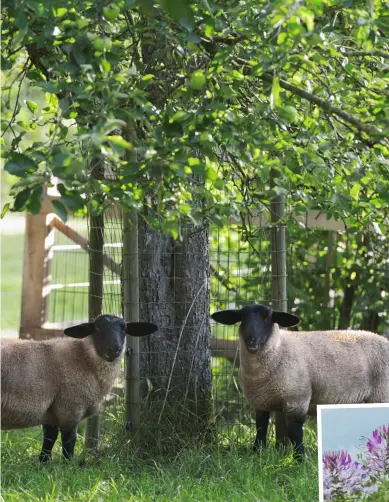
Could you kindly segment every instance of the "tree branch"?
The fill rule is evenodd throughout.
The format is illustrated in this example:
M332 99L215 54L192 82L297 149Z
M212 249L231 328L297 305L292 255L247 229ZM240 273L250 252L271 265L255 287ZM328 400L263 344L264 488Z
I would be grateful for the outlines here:
M370 136L378 137L377 142L382 141L387 145L387 141L383 141L384 139L383 135L374 125L366 124L362 122L352 115L339 108L332 105L323 99L318 97L311 93L299 88L296 86L280 79L279 84L283 89L287 90L300 97L315 104L330 114L336 115L341 118L346 122L352 125L360 131L364 132ZM273 83L273 77L267 73L259 75L258 78L269 83Z
M45 54L47 49L43 48L38 48L36 44L29 44L25 46L25 47L31 61L34 65L37 68L43 73L46 78L47 82L49 82L51 77L50 73L49 72L45 66L41 63L41 59Z
M210 264L210 268L211 274L215 276L216 278L228 291L232 291L236 293L236 288L231 285L228 280L221 275L212 264Z
M23 68L23 69L19 75L21 77L19 83L16 99L14 109L11 118L8 123L1 135L2 138L10 127L12 131L12 125L19 111L18 108L20 94L22 85L27 72L31 64L29 59L27 59L27 60Z
M364 56L381 57L387 59L389 59L389 53L381 50L365 51L344 51L340 50L341 54L347 57L358 56Z

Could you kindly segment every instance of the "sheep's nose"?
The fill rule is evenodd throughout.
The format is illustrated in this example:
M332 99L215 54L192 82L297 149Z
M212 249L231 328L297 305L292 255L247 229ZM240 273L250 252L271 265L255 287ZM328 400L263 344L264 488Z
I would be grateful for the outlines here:
M111 355L115 357L119 356L119 355L121 351L121 346L116 346L112 348L111 348L109 352L110 352Z
M256 343L256 338L254 337L248 337L247 339L247 343L250 345L255 345Z

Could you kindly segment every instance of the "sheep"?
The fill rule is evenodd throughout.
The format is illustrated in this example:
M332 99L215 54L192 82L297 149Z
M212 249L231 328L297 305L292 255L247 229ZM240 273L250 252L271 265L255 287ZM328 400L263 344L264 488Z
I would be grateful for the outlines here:
M287 331L279 328L296 326L299 322L299 318L293 314L275 311L263 305L256 304L239 309L218 311L211 316L216 322L227 325L239 323L240 367L240 379L244 396L256 411L256 436L253 449L258 450L266 446L266 438L271 410L285 413L287 424L288 436L291 441L296 459L301 461L304 456L303 433L303 426L307 416L315 415L317 404L328 404L389 403L389 340L372 332L351 330L315 331Z
M8 430L43 425L43 443L39 459L42 463L51 459L51 452L60 431L62 442L62 453L65 460L73 457L78 424L84 419L97 413L105 396L110 390L120 371L120 367L124 351L126 334L137 336L149 335L158 329L156 325L144 322L134 322L126 323L122 318L111 315L101 315L92 322L76 325L63 330L67 336L43 341L25 341L21 343L1 343L1 429Z

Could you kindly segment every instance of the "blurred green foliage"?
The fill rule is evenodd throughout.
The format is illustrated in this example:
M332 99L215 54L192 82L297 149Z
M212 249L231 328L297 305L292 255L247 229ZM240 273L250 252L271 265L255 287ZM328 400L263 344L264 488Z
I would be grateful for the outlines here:
M191 219L195 224L204 218L220 226L226 218L255 208L266 211L275 192L290 193L292 209L303 212L308 207L320 208L347 221L349 230L354 232L374 223L382 233L387 226L386 209L389 201L388 156L388 38L389 16L386 2L334 1L276 2L227 0L223 2L146 2L123 0L116 2L18 0L2 5L3 24L2 65L4 81L2 130L6 168L21 178L12 191L14 202L10 210L38 212L44 188L57 176L63 201L54 208L63 219L67 210L83 212L88 200L97 213L116 200L126 209L135 207L152 225L179 236L182 220ZM90 176L98 159L115 175L100 181ZM278 187L269 189L269 168L279 171ZM194 195L202 197L202 206L190 204Z
M271 2L259 1L188 2L120 0L116 2L18 0L2 5L3 29L2 60L3 84L2 105L3 155L6 171L15 175L9 210L38 212L45 188L57 178L61 199L52 207L63 220L68 211L84 215L87 203L95 214L115 203L138 212L150 225L180 237L184 223L208 223L221 229L229 218L257 211L269 216L271 199L277 194L286 194L289 241L289 295L295 302L289 306L302 316L304 327L351 325L384 331L388 322L389 91L389 10L385 1L310 0L297 4L291 0ZM242 258L240 265L251 272L234 276L232 263L215 263L215 269L229 278L231 290L221 283L222 302L269 300L269 286L260 282L268 270L269 248ZM319 209L346 223L346 232L329 244L327 232L305 230L293 218L311 208ZM246 229L246 241L230 241L230 254L258 246L256 229ZM110 174L99 180L91 174L102 162ZM277 186L270 188L270 170L277 172ZM329 260L327 248L335 250Z

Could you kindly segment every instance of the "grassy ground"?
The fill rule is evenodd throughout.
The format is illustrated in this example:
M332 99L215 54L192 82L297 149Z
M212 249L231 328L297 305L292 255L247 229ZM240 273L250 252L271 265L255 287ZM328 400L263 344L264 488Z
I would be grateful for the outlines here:
M22 269L24 246L24 239L23 235L17 234L2 235L1 249L1 330L18 330L20 321L20 308L21 296L22 274Z
M264 454L253 454L248 447L238 447L227 450L207 447L187 447L171 457L152 455L129 454L127 446L121 441L106 448L98 454L85 456L80 454L83 439L79 437L77 454L70 465L60 459L59 445L56 449L54 459L50 465L39 465L37 460L40 444L40 431L34 429L3 434L2 457L2 493L5 501L109 501L210 501L214 502L253 501L273 502L290 501L313 502L318 500L318 492L316 451L312 439L308 452L310 459L300 465L294 463L290 455L282 455L272 447Z
M249 447L214 448L197 446L187 447L169 457L158 454L131 453L125 444L121 429L116 432L116 436L107 438L107 433L103 434L103 449L96 454L85 456L82 451L83 437L79 436L76 457L70 464L62 461L59 443L55 448L53 462L49 465L40 465L37 459L41 441L41 431L39 427L26 430L2 433L1 464L1 491L4 501L138 501L248 501L279 502L283 501L309 502L318 500L317 462L314 430L307 428L307 438L309 459L301 465L294 464L290 455L282 455L273 449L262 455L252 453ZM2 275L1 280L2 302L1 330L19 330L24 235L11 232L2 238ZM60 289L52 292L52 301L49 305L49 318L68 320L80 319L86 312L85 293L87 288L78 288L79 296L74 295L75 290ZM86 282L88 278L86 256L81 253L79 259L74 262L59 254L52 266L53 283ZM117 286L107 286L115 293ZM108 310L112 311L117 307L113 305Z
M76 458L69 464L62 461L59 444L55 447L53 463L41 466L37 460L41 441L41 431L39 427L26 430L2 433L1 464L1 493L5 501L140 501L241 501L316 501L318 497L317 464L314 432L308 430L309 460L302 465L295 465L289 455L281 455L273 449L263 455L253 454L248 447L231 447L228 451L224 448L188 447L173 456L168 457L158 454L130 453L128 446L123 445L122 431L107 440L107 434L103 434L104 449L97 454L85 457L82 451L83 437L79 437ZM2 302L1 330L19 329L24 237L21 233L11 233L2 237L2 275L1 280ZM80 296L61 290L53 291L51 305L49 299L49 316L56 320L63 318L78 319L84 315L86 306L81 299L85 296L84 288L78 288ZM62 254L52 265L53 283L88 281L87 263L83 253L76 262L68 261Z

